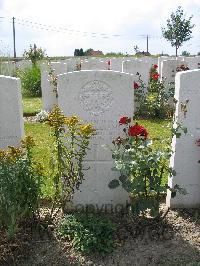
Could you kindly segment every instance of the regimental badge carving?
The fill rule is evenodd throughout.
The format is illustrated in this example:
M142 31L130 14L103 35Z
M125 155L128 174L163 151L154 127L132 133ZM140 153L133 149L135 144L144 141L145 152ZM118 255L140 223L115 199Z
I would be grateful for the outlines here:
M113 99L112 91L109 85L105 82L97 80L95 80L85 84L81 89L79 99L80 97L80 103L83 109L88 112L93 116L97 116L101 115L110 109L112 105Z

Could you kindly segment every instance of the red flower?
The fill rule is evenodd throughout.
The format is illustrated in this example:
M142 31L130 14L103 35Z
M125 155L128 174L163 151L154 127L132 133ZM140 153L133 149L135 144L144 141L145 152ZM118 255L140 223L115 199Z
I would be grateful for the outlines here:
M138 83L134 82L133 85L134 89L138 89L140 87Z
M154 69L157 69L158 67L157 63L156 65L155 63L153 66Z
M131 122L131 118L125 117L121 117L119 121L120 126L121 125L125 125Z
M200 146L200 139L196 140L196 145L199 146Z
M144 139L147 139L148 133L146 129L142 126L136 124L136 125L129 127L129 131L128 132L129 136L144 136Z
M158 79L160 75L157 73L153 73L151 76L155 81L158 80Z

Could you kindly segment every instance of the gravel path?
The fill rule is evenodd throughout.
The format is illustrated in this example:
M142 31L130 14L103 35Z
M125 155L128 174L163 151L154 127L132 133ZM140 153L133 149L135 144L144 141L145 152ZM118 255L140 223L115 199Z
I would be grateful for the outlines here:
M59 265L94 265L103 266L150 265L181 265L200 266L200 210L170 210L165 220L161 223L152 222L152 221L147 222L141 219L135 219L128 217L113 217L119 226L115 238L116 247L114 252L105 256L99 255L87 256L83 256L79 253L73 251L68 242L60 242L51 234L41 234L29 239L26 243L26 247L23 251L22 257L15 260L15 265L11 258L8 264L0 264L1 265L39 266L44 265L52 266Z

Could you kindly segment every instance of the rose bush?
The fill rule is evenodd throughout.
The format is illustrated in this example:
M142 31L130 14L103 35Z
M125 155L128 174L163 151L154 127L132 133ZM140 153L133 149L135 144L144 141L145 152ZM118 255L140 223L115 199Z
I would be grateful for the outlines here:
M171 140L166 143L166 148L162 150L157 149L152 147L153 140L149 139L147 129L143 126L135 122L131 124L131 118L126 117L122 117L119 121L120 126L124 126L123 130L124 136L120 136L112 142L114 147L111 149L114 162L114 166L113 170L119 171L120 175L119 179L114 179L109 184L109 186L112 190L120 185L130 194L131 199L130 204L132 212L135 214L145 213L148 208L152 217L159 217L159 207L162 193L166 191L167 188L173 192L171 196L175 196L178 190L181 194L186 192L176 184L173 189L169 187L164 182L166 175L174 176L176 173L169 165L169 160L172 154L172 151L170 147ZM182 129L186 133L186 129L178 125L177 128L172 128L172 135L180 136L180 130Z
M174 98L174 88L167 89L164 82L164 79L161 80L157 70L158 66L154 64L151 68L150 73L149 80L148 84L145 84L141 79L141 77L138 72L138 81L134 83L133 88L134 86L134 91L136 102L138 102L137 109L137 113L139 116L143 116L153 118L165 118L169 116L173 113L173 107L170 106L169 102L170 98Z

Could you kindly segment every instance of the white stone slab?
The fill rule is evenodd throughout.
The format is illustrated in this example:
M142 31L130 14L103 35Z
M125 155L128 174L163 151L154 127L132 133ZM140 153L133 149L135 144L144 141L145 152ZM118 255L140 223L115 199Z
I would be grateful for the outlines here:
M161 65L162 61L166 60L170 60L170 57L166 56L160 56L162 57L158 57L158 64L157 62L158 66L158 72L161 76Z
M109 70L108 60L109 62L109 60L98 59L94 58L95 59L89 59L81 61L81 70Z
M100 207L104 204L125 204L128 198L128 194L121 188L114 190L109 190L108 185L109 181L116 177L117 173L111 170L113 163L110 151L105 150L102 145L108 144L112 146L112 140L117 137L122 133L122 129L118 123L120 116L132 116L134 108L134 98L132 85L133 81L133 75L111 71L79 71L58 76L58 103L61 109L64 111L65 115L69 116L74 114L79 116L86 122L94 123L93 124L97 130L97 135L92 138L91 145L91 151L89 152L85 163L91 167L88 171L85 172L85 180L81 186L80 191L75 192L74 200L74 204L98 204Z
M31 60L23 60L19 61L15 63L17 69L18 67L20 70L24 70L28 68L31 68L32 67L32 63Z
M0 71L1 75L9 76L13 76L13 75L15 71L15 62L13 61L5 61L7 62L2 61L1 63L0 61Z
M119 71L122 72L122 63L124 60L124 58L120 57L122 58L112 58L110 59L111 63L111 70L115 71Z
M21 92L20 79L6 76L0 76L0 148L5 148L8 146L18 146L24 134L23 112L22 107L22 99Z
M194 57L185 57L184 61L187 66L188 66L190 70L199 69L200 69L200 57L198 56Z
M186 189L188 193L187 195L182 195L178 194L175 198L171 198L171 194L168 190L167 198L167 202L168 206L172 207L189 208L196 207L200 207L200 165L198 162L200 159L200 148L195 144L196 140L200 138L200 74L200 70L194 70L192 71L180 72L176 74L175 98L178 100L176 111L177 123L182 122L184 126L186 126L189 132L189 135L182 135L180 139L173 138L172 145L173 149L175 152L171 159L171 167L176 171L177 175L169 179L169 183L170 187L174 187L175 183ZM181 102L185 103L186 100L189 100L186 117L181 113Z
M41 66L41 80L42 98L42 108L47 111L50 111L53 107L53 106L58 104L57 97L56 99L56 94L54 91L54 87L51 83L50 81L49 70L50 70L46 63ZM66 73L67 71L67 65L66 63L56 62L52 62L51 65L54 70L56 75Z
M184 63L183 62L179 60L173 59L175 60L172 59L168 60L163 60L161 63L161 74L160 72L161 79L164 79L165 81L165 85L166 87L170 85L174 86L175 88L175 78L177 65L178 66Z
M134 79L137 80L138 78L137 72L138 73L141 75L141 78L146 85L148 84L149 78L149 73L152 66L151 61L143 61L139 59L135 60L128 60L123 62L122 65L122 71L126 73L129 73L134 75Z

